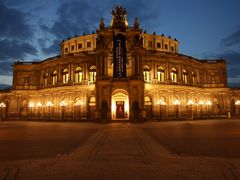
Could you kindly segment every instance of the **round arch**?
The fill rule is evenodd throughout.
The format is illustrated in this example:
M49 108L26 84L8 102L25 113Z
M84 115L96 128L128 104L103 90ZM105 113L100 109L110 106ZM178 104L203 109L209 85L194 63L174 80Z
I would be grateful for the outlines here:
M113 120L122 119L126 119L126 121L129 117L129 96L127 91L123 89L115 89L117 90L113 91L111 98L111 112L112 118Z

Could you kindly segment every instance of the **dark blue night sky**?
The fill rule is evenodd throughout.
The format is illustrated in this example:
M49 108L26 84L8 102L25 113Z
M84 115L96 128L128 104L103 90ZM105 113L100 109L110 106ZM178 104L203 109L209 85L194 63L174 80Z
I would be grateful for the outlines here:
M141 28L149 33L163 34L179 40L180 44L179 53L191 56L201 59L210 59L223 58L228 60L228 82L230 87L240 87L240 0L203 0L199 1L183 0L173 0L169 1L163 0L121 0L100 0L98 1L92 0L0 0L0 84L12 84L12 71L11 64L18 59L22 61L38 61L61 53L59 44L63 39L84 33L90 33L98 28L101 16L103 17L106 25L110 25L111 11L114 5L122 5L128 12L128 21L131 26L135 17L138 17Z

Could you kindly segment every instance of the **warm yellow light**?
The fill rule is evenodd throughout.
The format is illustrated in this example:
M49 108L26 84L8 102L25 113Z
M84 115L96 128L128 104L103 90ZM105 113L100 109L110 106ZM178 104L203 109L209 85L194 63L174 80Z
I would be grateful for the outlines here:
M212 102L209 100L207 100L206 105L212 105Z
M74 102L74 106L82 106L83 104L84 103L80 100L78 100L75 104Z
M49 100L46 104L47 107L53 106L53 103L50 101Z
M176 99L173 103L175 105L180 105L181 104L180 100Z
M42 103L41 102L37 102L37 107L42 107Z
M64 101L61 101L60 104L60 106L66 106L68 104Z
M235 103L235 105L240 105L240 100L237 100Z
M187 105L194 105L194 101L192 100L188 100Z
M0 102L0 107L2 108L6 107L6 104L2 102L1 104Z
M116 104L114 103L116 102L112 103L112 112L113 116L115 116L116 108Z
M30 102L29 105L30 108L33 108L34 107L34 103L32 102Z
M161 99L157 101L157 104L160 105L166 105L166 102L163 100Z
M205 104L204 103L201 99L198 104L201 105Z

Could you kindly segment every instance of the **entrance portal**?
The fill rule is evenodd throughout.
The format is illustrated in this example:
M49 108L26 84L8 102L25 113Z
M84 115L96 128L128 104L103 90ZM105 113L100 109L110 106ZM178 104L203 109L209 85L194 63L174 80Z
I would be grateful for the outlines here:
M119 90L115 90L112 95L112 107L111 105L112 120L120 120L118 119L124 120L128 120L129 118L129 101L128 94L125 90L121 89L117 89Z

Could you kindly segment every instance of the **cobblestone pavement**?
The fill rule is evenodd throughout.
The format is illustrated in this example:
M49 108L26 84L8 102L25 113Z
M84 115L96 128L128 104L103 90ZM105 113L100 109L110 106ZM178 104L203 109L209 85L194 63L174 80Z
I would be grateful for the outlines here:
M201 180L205 179L222 180L240 180L240 160L239 155L240 147L240 121L234 120L221 120L217 121L196 121L174 122L153 122L140 124L120 123L105 124L85 123L53 123L49 122L45 123L37 122L0 122L0 179L104 179L188 179Z

